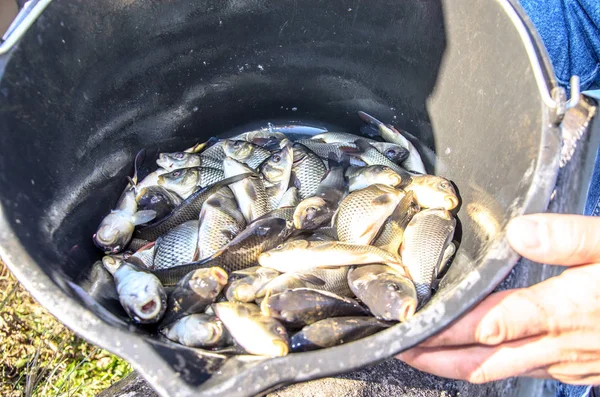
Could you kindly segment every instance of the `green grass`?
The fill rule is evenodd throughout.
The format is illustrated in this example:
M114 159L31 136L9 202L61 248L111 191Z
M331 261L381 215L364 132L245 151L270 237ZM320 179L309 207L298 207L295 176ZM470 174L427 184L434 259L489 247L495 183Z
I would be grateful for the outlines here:
M128 363L104 350L89 344L75 335L38 304L16 280L0 260L0 396L16 397L23 396L93 396L128 374L132 370Z

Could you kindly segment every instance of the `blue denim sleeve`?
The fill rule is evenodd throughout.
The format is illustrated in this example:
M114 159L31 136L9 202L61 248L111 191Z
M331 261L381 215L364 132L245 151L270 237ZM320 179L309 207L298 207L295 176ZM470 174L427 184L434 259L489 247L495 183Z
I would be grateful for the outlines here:
M521 4L536 28L548 52L559 82L564 87L569 88L569 80L572 75L579 75L582 90L600 88L600 0L520 0Z

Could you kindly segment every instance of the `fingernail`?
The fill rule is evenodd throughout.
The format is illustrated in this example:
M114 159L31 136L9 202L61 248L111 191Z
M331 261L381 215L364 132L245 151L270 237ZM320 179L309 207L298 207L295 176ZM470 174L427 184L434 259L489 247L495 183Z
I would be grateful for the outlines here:
M537 248L541 245L539 233L539 222L531 217L524 216L516 218L510 221L507 228L507 235L511 245L516 248L523 248L528 249Z

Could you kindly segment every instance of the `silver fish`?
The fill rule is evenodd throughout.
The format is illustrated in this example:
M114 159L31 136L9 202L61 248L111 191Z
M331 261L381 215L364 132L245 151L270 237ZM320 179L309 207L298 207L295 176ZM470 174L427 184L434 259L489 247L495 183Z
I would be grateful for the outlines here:
M438 273L446 250L453 238L457 220L447 210L433 209L428 209L420 212L414 216L406 228L401 249L401 254L404 265L408 268L416 288L420 306L431 296L431 286Z
M310 271L314 269L377 263L385 263L403 273L404 269L400 257L374 246L349 244L336 241L327 242L300 240L289 241L259 255L257 260L261 266L272 268L281 272L296 272L301 273Z
M204 168L213 168L222 169L222 160L214 159L210 157L201 155L201 154L181 152L175 152L173 153L161 153L156 161L157 165L165 170L165 172L171 172L178 169L199 167Z
M312 196L316 192L321 181L326 172L326 168L323 162L318 156L302 145L295 143L293 147L294 162L292 168L292 178L294 182L293 185L297 187L299 196L301 200Z
M135 189L129 188L121 197L115 209L110 212L101 222L96 232L93 236L93 240L96 245L106 252L117 253L123 250L131 240L136 225L147 223L156 217L156 212L152 210L139 211L135 197Z
M361 138L361 136L355 134L340 132L326 132L319 134L315 135L310 138L311 139L328 143L348 143L353 144L355 140ZM363 138L368 142L373 143L378 142L374 140L367 138Z
M388 127L380 121L369 115L363 112L358 112L359 116L364 121L377 127L383 139L388 142L395 143L407 149L410 154L408 158L405 162L406 167L411 171L417 172L423 174L427 173L425 167L419 153L412 143L401 134L397 129Z
M399 274L389 267L382 265L368 265L366 266L361 266L351 269L348 274L348 284L354 293L369 309L377 318L389 321L405 321L411 318L415 313L417 306L417 294L413 282L404 276Z
M225 345L228 340L228 333L220 320L216 317L205 314L192 314L182 318L160 330L165 337L184 346L199 348L206 347L219 347Z
M225 144L225 140L216 140L216 142L209 147L204 150L201 154L202 157L211 158L222 162L227 156L226 155L224 149Z
M273 209L277 207L285 193L288 189L291 175L293 160L293 152L290 146L285 147L271 154L269 158L260 165L259 171L263 178L266 192L269 198L269 209Z
M199 188L208 186L223 180L225 178L223 170L215 168L186 168L173 171L162 175L158 177L158 184L171 191L177 194L182 198L185 199L192 195Z
M168 215L180 204L182 200L177 194L170 191L161 186L156 185L156 186L145 187L140 190L136 198L138 205L138 211L147 210L152 210L156 212L156 219L162 219Z
M354 296L348 285L347 279L348 267L341 267L336 269L316 269L301 273L283 273L270 281L257 291L254 298L261 298L268 295L273 295L284 291L288 289L301 288L308 288L330 292L341 296L350 297Z
M195 269L216 266L220 266L228 272L246 269L256 264L259 254L280 244L289 237L293 229L285 220L278 218L265 218L267 219L257 220L251 224L228 244L212 256L196 262L192 262L184 265L169 269L159 270L154 272L165 285L171 284L179 279L190 271Z
M356 244L366 245L371 243L377 235L385 221L395 208L405 193L401 190L397 190L385 185L376 184L363 189L355 191L351 193L343 199L332 221L332 225L336 227L338 236L341 241Z
M409 183L403 188L407 191L413 191L420 206L424 208L437 208L449 210L456 208L460 203L455 190L451 182L445 178L439 176L429 175L420 175L418 176L413 176L409 179Z
M168 308L161 323L163 326L171 323L186 315L204 312L207 307L212 304L228 282L228 276L226 271L219 267L211 267L192 271L185 275L176 285L174 289L170 294L168 300Z
M381 165L371 165L373 166L364 167L359 170L355 169L351 171L352 175L349 179L349 190L350 192L363 189L374 184L380 184L392 187L396 187L401 185L403 181L401 176L389 167Z
M399 145L393 143L383 142L371 142L370 144L378 150L382 154L387 158L394 163L399 165L404 163L408 159L409 155L409 151L405 148ZM364 142L364 138L362 138Z
M333 293L306 288L297 288L284 291L284 292L267 297L260 303L261 311L263 315L275 318L290 326L294 327L307 325L329 317L352 316L358 316L369 315L368 311L353 299L339 296Z
M235 341L249 353L251 354L267 356L284 356L288 354L289 350L289 340L285 328L280 322L273 318L261 314L260 310L256 305L244 303L225 302L217 303L212 306L215 313L225 326Z
M293 187L289 187L282 197L278 204L277 208L288 207L294 207L298 205L299 201L298 190L296 187L292 186Z
M225 155L249 166L250 168L255 169L268 158L270 157L271 153L267 150L257 145L241 140L226 140L224 147Z
M197 250L199 226L198 220L192 220L184 223L174 228L165 235L157 240L156 245L153 270L167 269L178 266L194 260Z
M197 259L203 259L212 255L223 247L244 230L246 226L246 222L243 215L238 208L234 195L228 187L223 187L211 196L204 202L199 218L198 250Z
M136 232L136 238L150 241L154 241L175 227L189 220L197 220L201 211L202 205L210 196L223 187L246 178L252 174L240 174L211 185L204 188L200 188L173 210L168 216L161 220L139 229Z
M349 317L339 317L324 319L310 325L306 326L300 331L293 335L291 339L291 346L292 352L302 352L331 347L356 340L364 338L389 327L390 325L372 317L360 316Z
M225 295L229 301L235 301L247 303L253 302L257 298L256 294L261 288L279 275L280 273L275 270L259 266L254 267L231 273L230 282L226 288Z
M105 256L102 260L104 267L113 275L120 302L126 312L135 322L143 324L157 323L162 317L165 312L167 306L165 289L160 282L153 274L134 265L126 262L120 258L115 256Z
M135 261L129 260L129 262L134 262L140 266L140 267L149 269L153 269L154 265L155 247L155 243L153 242L148 245L141 248L130 257L135 258Z
M263 128L265 129L254 130L243 133L236 136L231 139L236 140L241 140L253 143L262 147L270 147L276 144L285 139L286 139L286 135L281 132L275 131L271 128Z
M268 212L268 198L262 178L252 174L251 176L229 186L231 189L237 201L239 207L248 224ZM253 171L247 166L234 159L227 157L224 161L224 170L226 178Z
M398 254L400 247L402 243L405 229L415 214L416 214L421 210L415 199L413 192L408 192L402 199L396 208L385 222L381 229L379 234L373 243L376 246L394 254Z
M358 158L368 165L384 165L390 168L400 175L404 179L408 178L411 174L406 170L389 159L371 144L362 139L356 139L356 145L358 149L357 153L347 152L350 156Z
M294 225L297 229L304 230L313 230L323 225L330 224L334 213L343 197L346 193L346 183L344 173L345 166L329 158L329 169L316 191L314 196L306 199L299 203L294 214Z
M305 139L296 141L297 144L302 144L323 160L326 160L332 156L339 159L347 153L353 153L357 152L356 145L352 144L334 144L319 142L318 140L310 139ZM366 163L360 159L352 157L350 160L350 164L354 166L362 166Z

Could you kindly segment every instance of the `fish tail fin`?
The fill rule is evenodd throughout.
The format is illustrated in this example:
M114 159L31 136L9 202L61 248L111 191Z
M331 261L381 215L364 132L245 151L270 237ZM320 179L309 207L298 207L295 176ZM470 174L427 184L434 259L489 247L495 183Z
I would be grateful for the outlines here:
M132 186L136 186L138 182L139 177L138 175L139 169L145 160L146 156L146 149L142 149L136 154L134 162L134 173L132 178L128 177L129 181Z
M202 143L197 143L191 147L183 151L186 153L199 153L207 146L210 141L210 138L209 140Z
M369 124L374 125L378 127L383 124L382 122L370 115L362 111L358 111L358 116L365 122Z
M367 141L363 139L358 139L353 143L355 143L360 153L365 153L370 151L374 149L374 147Z

